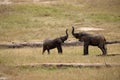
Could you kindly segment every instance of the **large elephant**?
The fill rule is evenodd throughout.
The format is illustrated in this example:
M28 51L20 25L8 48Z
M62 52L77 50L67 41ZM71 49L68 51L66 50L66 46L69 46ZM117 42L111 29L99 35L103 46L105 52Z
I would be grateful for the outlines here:
M48 39L44 41L43 46L43 52L42 53L43 55L46 50L48 51L48 54L50 54L50 49L58 48L57 49L59 54L60 52L62 55L63 50L62 52L62 42L63 44L66 39L67 41L68 35L68 29L66 29L66 34L67 35L63 36L50 40L48 40Z
M101 35L97 34L90 34L85 32L75 33L74 31L74 27L72 27L72 34L76 39L80 39L78 40L84 42L84 55L88 55L88 49L89 45L95 46L99 46L97 47L100 48L102 51L102 55L106 55L107 54L106 41L105 37Z

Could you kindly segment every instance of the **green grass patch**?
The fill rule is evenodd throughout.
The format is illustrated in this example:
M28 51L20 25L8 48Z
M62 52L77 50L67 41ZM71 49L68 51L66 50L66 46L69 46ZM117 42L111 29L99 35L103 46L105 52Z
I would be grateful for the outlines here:
M90 13L92 14L88 14L87 17L94 20L99 21L112 22L120 22L120 15L115 15L107 13L108 14L102 13Z
M84 4L83 3L78 1L78 5L76 2L71 3L67 3L65 0L65 3L47 4L49 5L37 4L18 4L4 5L0 5L0 42L4 42L17 41L15 42L24 41L28 41L37 40L42 41L47 38L51 38L51 34L53 39L54 38L64 34L65 29L68 28L70 32L71 31L71 27L72 25L76 25L78 27L88 27L93 25L97 25L92 27L96 27L100 25L97 24L104 25L99 27L103 28L108 29L112 28L116 33L116 30L119 31L119 27L114 25L119 25L120 17L119 12L114 12L114 9L111 9L113 12L106 9L104 11L104 5L103 8L95 7L94 9L92 5L88 5ZM107 30L102 33L108 36L106 37L111 37L106 34ZM110 32L109 34L115 35L114 36L115 38L119 37ZM106 23L107 21L108 25L106 27ZM112 27L111 25L112 23Z

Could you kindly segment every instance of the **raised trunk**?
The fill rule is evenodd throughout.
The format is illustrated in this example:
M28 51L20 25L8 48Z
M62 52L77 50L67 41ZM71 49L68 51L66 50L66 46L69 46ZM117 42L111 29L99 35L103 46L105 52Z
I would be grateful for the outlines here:
M66 29L66 38L68 38L68 29Z
M66 29L66 35L59 38L62 40L63 43L66 39L67 41L68 35L68 29Z
M74 27L72 27L72 34L74 37Z
M75 33L74 31L74 27L72 27L72 34L75 38L79 38L79 33Z

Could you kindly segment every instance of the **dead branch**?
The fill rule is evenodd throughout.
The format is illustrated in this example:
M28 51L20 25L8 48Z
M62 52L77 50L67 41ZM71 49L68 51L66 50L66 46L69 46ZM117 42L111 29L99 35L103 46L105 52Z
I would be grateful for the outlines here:
M0 43L0 47L3 48L18 48L29 47L33 47L31 48L36 47L42 47L43 43L44 42L20 42L18 43L13 42L9 43ZM81 46L85 43L78 41L68 41L64 43L63 42L63 46L68 46L66 47L73 46ZM110 42L107 42L107 44L119 44L120 42L120 41L114 41Z
M43 43L44 42L24 42L18 43L13 42L9 43L3 44L1 42L0 47L9 48L17 48L30 47L42 47ZM67 42L63 43L63 46L75 46L82 45L82 42Z

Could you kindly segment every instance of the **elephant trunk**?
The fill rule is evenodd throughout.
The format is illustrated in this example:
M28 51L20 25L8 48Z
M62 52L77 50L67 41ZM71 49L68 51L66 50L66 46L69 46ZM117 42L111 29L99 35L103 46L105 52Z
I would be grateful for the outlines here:
M68 38L68 29L66 29L66 38Z
M59 38L63 41L61 42L63 42L68 39L68 29L66 29L66 35Z
M74 37L74 27L72 27L72 34Z
M79 38L79 33L75 33L74 31L74 27L72 27L72 34L75 38Z

